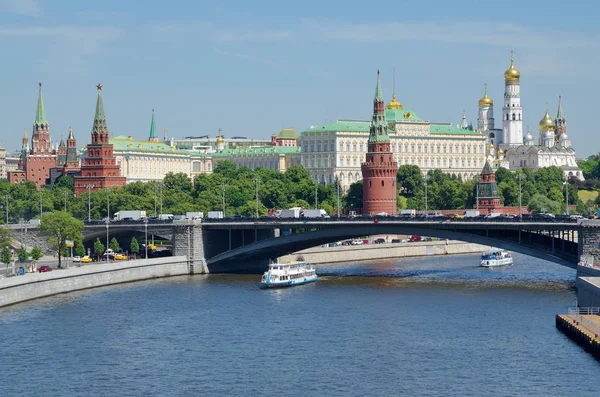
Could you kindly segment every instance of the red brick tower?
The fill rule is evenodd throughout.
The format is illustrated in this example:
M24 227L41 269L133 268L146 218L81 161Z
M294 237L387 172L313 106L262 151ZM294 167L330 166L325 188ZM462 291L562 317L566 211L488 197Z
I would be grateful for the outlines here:
M501 200L497 189L497 185L495 179L495 175L488 161L487 160L480 175L480 180L477 185L477 196L476 198L477 202L474 208L478 208L483 213L490 213L495 212L494 210L503 208L503 204L501 204Z
M91 135L92 139L92 143L87 145L87 154L81 167L81 175L74 177L75 195L77 196L86 191L89 185L91 189L96 190L108 187L120 187L125 185L126 181L125 177L120 176L120 168L116 163L116 159L113 153L113 145L109 143L109 132L106 123L104 112L103 103L101 95L102 85L97 85L98 94L95 117Z
M370 133L368 143L368 151L366 155L366 160L361 167L363 179L363 214L387 213L391 215L396 213L396 178L398 167L397 163L393 159L388 131L388 126L385 114L384 103L378 70L375 97L373 103L374 110L370 128Z

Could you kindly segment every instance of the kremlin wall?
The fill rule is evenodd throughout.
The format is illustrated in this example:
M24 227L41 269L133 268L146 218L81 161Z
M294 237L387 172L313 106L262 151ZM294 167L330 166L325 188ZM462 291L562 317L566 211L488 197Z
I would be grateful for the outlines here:
M495 187L495 181L483 180L483 175L492 175L497 168L502 167L512 170L556 166L562 169L566 178L573 177L583 180L583 175L575 161L575 151L567 134L567 125L560 96L556 118L552 119L547 108L538 126L539 134L537 138L529 131L523 135L523 108L520 102L520 73L511 54L510 65L504 74L505 91L502 112L502 128L496 128L493 99L488 96L486 87L478 105L477 129L468 123L464 114L459 125L430 121L419 117L415 111L405 108L397 99L395 88L390 102L385 105L378 71L372 120L338 120L322 125L312 126L299 133L293 128L285 128L268 139L252 139L242 136L225 137L220 129L216 136L190 136L179 139L158 136L154 109L151 118L148 139L139 140L129 136L112 136L107 123L102 95L102 85L97 85L97 99L90 137L76 139L71 128L66 143L62 140L57 144L52 142L50 124L46 117L41 82L39 87L36 113L30 140L26 131L23 135L21 151L11 154L0 147L0 176L5 176L12 184L31 180L38 187L54 183L64 175L74 176L76 195L85 191L119 186L136 181L162 180L167 173L184 173L191 177L212 171L219 161L227 160L252 169L262 167L283 172L294 164L302 164L317 182L326 184L338 180L344 191L354 182L363 180L364 213L394 213L396 206L396 171L400 165L418 165L424 174L434 168L467 180L478 176L485 189ZM497 207L496 198L491 196L485 201Z

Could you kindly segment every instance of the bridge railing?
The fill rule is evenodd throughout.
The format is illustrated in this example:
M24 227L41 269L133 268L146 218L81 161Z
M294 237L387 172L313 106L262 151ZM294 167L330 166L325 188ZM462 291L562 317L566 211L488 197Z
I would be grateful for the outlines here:
M600 307L573 307L568 309L568 314L575 318L577 321L587 328L597 336L600 336L600 326L594 322L582 316L591 315L600 315Z

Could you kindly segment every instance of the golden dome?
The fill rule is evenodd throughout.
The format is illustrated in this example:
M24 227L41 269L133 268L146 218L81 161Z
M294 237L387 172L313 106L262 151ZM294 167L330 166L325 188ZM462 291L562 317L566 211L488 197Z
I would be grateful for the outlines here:
M493 106L493 101L489 96L488 98L487 92L479 101L479 105L480 107L484 107Z
M219 144L224 142L224 140L222 136L218 136L216 139L216 142Z
M514 60L511 54L511 63L509 69L508 68L504 74L505 80L507 82L518 82L520 78L520 73L514 66Z
M546 110L546 112L544 116L541 120L538 126L540 131L554 131L555 127L555 124L548 112L548 110Z
M499 149L498 151L498 155L503 155L504 153L502 149Z
M403 105L397 101L396 95L394 94L393 93L392 101L387 104L386 109L398 110L402 110L403 109Z
M493 149L494 148L494 144L492 143L490 143L488 147L489 149Z

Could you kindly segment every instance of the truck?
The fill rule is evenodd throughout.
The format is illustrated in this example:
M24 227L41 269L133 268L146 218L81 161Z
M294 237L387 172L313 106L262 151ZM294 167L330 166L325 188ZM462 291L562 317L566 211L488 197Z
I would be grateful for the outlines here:
M174 215L172 214L159 214L158 219L161 220L172 220L174 219Z
M299 218L301 215L301 208L299 207L293 207L293 208L281 210L278 216L280 218Z
M186 212L185 218L188 219L201 219L204 217L204 213L202 212Z
M464 216L465 218L470 217L476 217L480 215L480 212L477 210L467 210L464 212Z
M414 209L403 209L401 210L399 215L403 217L415 217L416 215L416 210Z
M206 218L213 219L220 219L224 218L224 216L223 211L209 211L207 214Z
M127 220L131 220L136 221L145 219L147 217L146 212L147 211L141 210L129 210L127 211L121 211L114 213L114 220L116 221Z
M330 217L326 212L325 210L321 209L307 209L302 213L302 217L307 218L330 218Z

